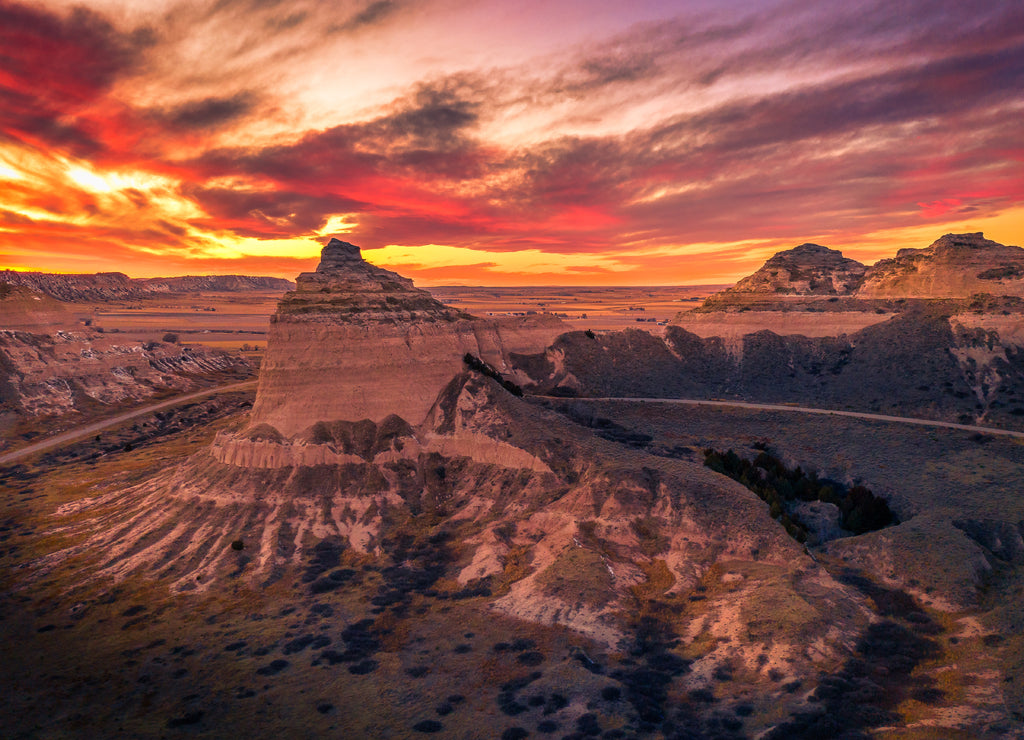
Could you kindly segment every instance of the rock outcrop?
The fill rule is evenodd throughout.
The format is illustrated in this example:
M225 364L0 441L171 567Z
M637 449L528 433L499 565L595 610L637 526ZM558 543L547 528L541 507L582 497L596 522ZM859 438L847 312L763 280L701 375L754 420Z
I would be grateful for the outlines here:
M579 331L563 335L542 355L517 360L531 378L523 384L529 392L559 396L608 397L716 398L769 403L798 403L811 406L1021 428L1024 410L1018 394L1024 386L1024 347L1009 329L1004 340L997 331L985 328L986 314L952 314L938 309L909 311L847 335L815 337L782 335L766 330L751 332L731 344L718 337L703 338L672 325L661 338L636 330L591 336Z
M855 260L844 257L840 251L814 244L804 243L792 249L777 253L767 261L761 269L740 281L726 292L731 293L765 293L785 295L793 294L804 295L848 295L860 285L868 268Z
M238 292L269 291L282 292L294 289L295 285L293 281L274 277L238 275L210 275L206 276L183 276L136 279L132 281L134 285L140 286L149 293L193 293L201 291L233 293Z
M810 665L850 648L836 630L853 635L868 617L860 599L813 562L770 516L764 504L746 488L694 463L654 456L595 437L585 429L510 394L491 379L465 371L443 388L422 424L414 428L394 415L381 422L317 424L288 440L264 424L236 436L221 434L211 449L143 485L105 495L65 511L93 532L84 545L53 555L44 568L59 567L65 558L89 553L95 560L93 571L114 579L141 572L167 580L177 590L202 590L243 573L257 583L273 583L289 568L301 567L318 542L333 542L356 553L387 557L395 527L406 533L428 525L424 537L448 532L450 557L444 568L446 588L490 596L492 609L537 623L564 625L612 647L624 639L637 592L683 604L712 572L738 572L727 598L702 610L701 624L690 627L725 639L763 611L766 594L806 604L797 629L769 630L753 641L721 640L722 647L706 657L709 666L727 657L755 672ZM246 543L244 561L229 546L234 539ZM132 519L128 530L112 523Z
M61 416L88 408L92 404L113 405L138 401L168 390L185 391L199 389L205 382L222 381L229 378L244 379L252 375L253 367L243 358L198 346L182 346L163 342L143 343L88 331L60 331L51 335L0 329L0 410L6 409L28 417Z
M946 234L924 249L901 249L894 258L880 260L870 267L845 257L839 251L813 244L806 244L775 254L758 270L708 301L706 308L727 308L738 305L751 305L751 299L758 297L817 296L850 297L862 300L914 298L929 299L965 298L982 293L1000 296L1024 296L1024 249L997 243L978 233Z
M709 666L726 654L757 672L828 659L851 646L833 636L838 619L852 635L868 616L860 599L808 558L749 490L695 463L653 456L595 436L588 430L516 396L495 380L462 364L467 350L500 367L518 349L543 348L562 325L546 319L526 326L474 319L441 304L400 276L364 262L353 245L331 241L316 272L300 275L297 290L282 299L270 333L256 404L246 429L219 434L210 448L152 480L69 509L91 533L83 545L53 555L43 568L58 567L65 558L92 553L94 572L117 579L139 571L165 579L177 590L203 589L244 572L255 583L271 583L304 561L319 543L328 542L366 556L391 557L396 530L449 539L450 560L422 582L462 590L492 596L491 608L538 623L565 625L611 646L625 639L629 610L640 592L671 600L687 599L711 573L739 571L727 599L708 605L699 628L733 644L708 657ZM746 646L727 639L764 609L765 594L784 594L807 605L796 631L769 631ZM228 544L236 540L246 543L243 561ZM818 645L809 650L804 638L813 633ZM111 525L130 518L131 528Z
M510 354L539 352L568 327L553 315L483 321L444 305L406 278L363 261L358 247L333 239L325 248L316 272L299 275L296 290L284 296L271 322L252 423L270 425L289 438L316 421L367 420L379 422L393 413L413 423L421 422L443 386L463 369L463 355L470 352L504 372L511 370Z
M99 302L135 299L170 293L193 293L199 291L225 292L268 291L285 291L295 287L291 281L278 278L230 275L226 276L190 276L159 278L133 279L122 273L69 274L32 272L0 271L0 285L22 286L64 302Z

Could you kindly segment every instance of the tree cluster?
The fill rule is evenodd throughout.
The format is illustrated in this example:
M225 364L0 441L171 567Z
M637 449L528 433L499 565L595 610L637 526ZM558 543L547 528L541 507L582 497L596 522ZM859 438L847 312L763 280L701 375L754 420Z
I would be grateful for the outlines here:
M739 482L754 492L769 505L771 516L783 524L789 534L800 543L808 538L807 528L793 515L788 512L787 503L820 501L836 505L840 510L842 528L856 534L874 531L898 522L886 500L873 494L868 488L859 485L848 489L836 481L819 479L815 472L807 473L799 466L790 470L777 458L763 451L752 461L742 458L731 449L724 453L710 448L704 450L706 466Z

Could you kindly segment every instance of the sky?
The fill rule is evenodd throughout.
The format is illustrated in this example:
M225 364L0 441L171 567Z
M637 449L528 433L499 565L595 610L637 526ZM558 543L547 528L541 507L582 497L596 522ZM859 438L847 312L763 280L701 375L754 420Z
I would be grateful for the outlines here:
M749 274L774 252L813 241L870 264L905 247L925 247L944 233L977 231L1008 245L1024 241L1024 3L1004 0L631 0L334 0L35 0L29 3L0 0L0 268L74 272L119 271L137 277L194 274L294 275L315 268L320 248L333 235L362 247L365 258L428 285L631 285L725 283Z

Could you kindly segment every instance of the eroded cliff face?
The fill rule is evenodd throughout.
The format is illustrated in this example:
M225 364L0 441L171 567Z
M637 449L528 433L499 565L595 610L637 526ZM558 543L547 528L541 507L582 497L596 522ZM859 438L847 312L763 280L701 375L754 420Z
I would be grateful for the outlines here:
M708 651L708 665L726 655L761 673L835 658L869 617L862 600L819 568L770 516L763 503L746 488L693 463L654 456L601 439L556 414L519 399L491 379L465 369L462 355L470 351L518 380L530 377L520 361L543 350L564 327L555 319L481 321L444 306L400 276L365 263L355 246L332 240L317 271L300 276L296 291L284 296L272 325L256 403L245 430L220 433L207 450L144 484L83 500L57 513L85 539L42 562L41 572L84 559L83 573L117 580L138 572L163 579L178 591L209 589L226 578L244 577L256 585L274 583L326 542L364 557L400 557L391 550L398 533L418 532L449 544L430 550L449 554L412 580L490 597L490 607L524 620L567 626L611 646L623 641L637 604L649 598L685 600L713 573L730 575L728 595L709 604L690 632L720 638L722 647ZM794 624L742 644L732 639L780 593L804 605Z
M28 416L51 416L72 413L91 403L110 405L141 400L168 389L183 391L199 388L204 379L249 378L254 370L244 359L198 346L184 346L161 342L143 343L88 331L59 331L53 334L40 334L20 331L0 330L0 390L0 399L12 410Z
M855 332L833 336L785 336L768 330L752 331L740 337L703 337L671 325L662 338L637 330L590 336L581 331L564 334L544 354L517 358L527 391L543 395L594 397L719 398L769 403L794 402L811 406L929 418L962 423L985 423L1015 429L1021 428L1024 409L1018 398L1024 383L1024 352L1021 316L986 313L951 313L940 306L905 312Z
M70 274L33 272L18 272L3 269L0 273L0 286L23 287L65 302L90 301L111 301L144 298L149 296L172 293L190 293L204 290L217 292L284 291L294 287L294 283L279 278L235 275L219 276L187 276L133 279L122 273Z
M370 420L378 422L393 413L416 424L423 419L441 388L463 368L462 357L469 351L502 371L510 370L509 353L539 352L567 327L553 315L501 320L481 320L441 304L427 292L414 287L411 280L365 262L356 246L333 239L325 248L317 271L299 276L296 290L283 298L272 320L252 424L268 424L290 438L317 420Z

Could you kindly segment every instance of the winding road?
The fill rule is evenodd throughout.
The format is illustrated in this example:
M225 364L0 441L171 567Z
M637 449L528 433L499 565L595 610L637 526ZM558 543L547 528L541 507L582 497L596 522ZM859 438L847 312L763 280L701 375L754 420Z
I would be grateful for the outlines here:
M916 418L779 404L692 399L621 397L576 398L540 397L560 401L653 403L698 406L712 406L848 417L860 419L935 427L1024 439L1024 432ZM229 385L210 388L172 398L62 433L0 456L0 465L8 465L42 452L80 440L130 420L203 397L256 387L258 381L252 380Z
M223 386L218 386L171 398L99 421L56 435L5 454L0 455L0 465L8 465L42 452L86 438L108 428L117 426L127 421L207 396L253 388L258 384L257 379Z
M1007 430L975 425L970 425L916 418L798 406L785 404L768 404L734 401L724 401L693 399L623 397L575 398L543 397L552 400L562 400L604 402L655 403L682 405L730 407L809 414L839 416L870 420L901 423L944 428L1024 439L1024 432Z

